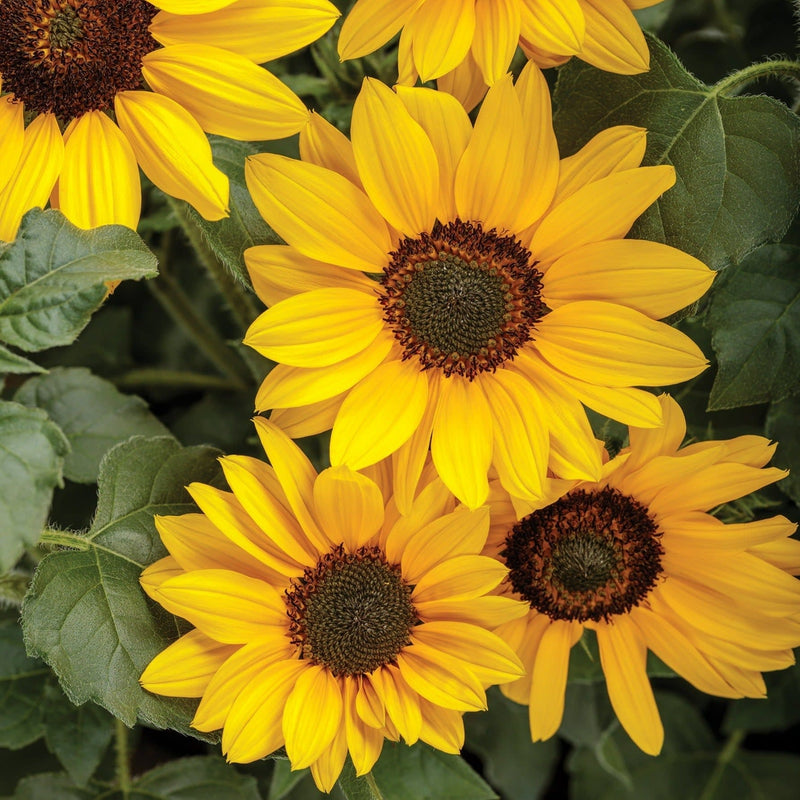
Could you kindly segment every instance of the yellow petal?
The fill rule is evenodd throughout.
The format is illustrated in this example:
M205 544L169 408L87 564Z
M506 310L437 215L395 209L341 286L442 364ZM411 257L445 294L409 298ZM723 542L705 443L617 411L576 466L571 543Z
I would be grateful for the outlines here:
M654 321L640 313L622 306L596 301L578 301L554 310L537 324L536 346L543 357L557 369L585 381L607 386L666 385L682 382L696 376L708 366L705 358L695 343L684 334L664 323Z
M58 182L58 207L73 224L85 229L111 224L120 224L136 230L141 208L141 190L138 165L133 151L127 139L106 114L99 111L90 111L77 119L66 138L63 167Z
M486 399L479 385L459 376L442 378L431 443L431 455L440 477L453 494L470 508L476 508L485 502L489 491L487 474L493 457L494 437L491 413Z
M410 746L418 740L422 723L421 713L418 694L408 684L396 666L386 665L369 674L369 680L385 709L387 728L390 722L394 724L398 731Z
M425 622L441 620L448 620L464 622L492 630L503 624L527 615L529 611L529 605L507 597L493 595L464 600L441 600L421 602L415 602L415 607L421 620Z
M286 702L283 720L283 730L287 753L294 770L308 766L319 757L332 741L340 725L343 712L343 700L339 683L327 668L318 665L310 666L298 677L293 690Z
M348 740L345 728L340 726L331 743L315 761L309 767L316 786L322 792L330 793L335 786L344 765L348 751Z
M523 37L535 47L546 52L563 55L573 55L579 52L584 39L585 23L582 4L576 0L521 0L521 32Z
M167 580L178 575L184 574L184 570L173 556L168 556L158 560L143 570L139 579L140 584L147 595L158 602L159 598L158 593L162 584Z
M478 221L486 228L510 229L518 213L518 200L522 183L525 154L522 111L510 74L496 83L487 93L475 124L473 134L458 166L455 179L455 199L460 218L466 221Z
M362 183L373 204L388 222L406 236L414 236L433 227L438 205L439 178L437 158L427 134L409 114L400 98L390 89L375 79L365 78L362 88L354 104L351 131L354 156Z
M586 32L579 58L601 69L620 74L638 74L649 70L650 60L648 46L638 22L624 0L583 0L582 4L586 25Z
M472 55L468 53L465 59L451 71L437 79L437 90L453 95L457 99L468 113L472 111L483 98L488 88L484 81L482 73Z
M551 309L576 300L599 300L621 304L641 312L655 319L661 319L689 305L704 294L713 281L715 273L698 260L674 248L659 243L626 239L591 243L568 253L557 260L549 267L544 277L542 297Z
M663 427L644 429L632 426L629 432L631 450L627 467L630 471L645 465L657 456L675 454L686 436L686 426L683 413L677 402L670 395L662 394L658 398L662 413L663 421Z
M158 8L171 13L178 14L196 14L216 11L229 5L235 0L152 0L152 4Z
M469 600L485 594L495 588L509 572L501 562L486 556L458 555L433 567L419 579L412 594L412 601L421 603L437 600Z
M410 438L423 416L428 400L428 377L414 360L404 361L393 360L383 363L354 387L343 402L333 427L330 445L330 459L333 466L346 464L355 470L375 463L388 456Z
M186 43L205 44L226 49L244 56L257 64L262 64L304 47L319 38L333 25L340 12L326 0L271 0L267 3L262 0L237 0L216 12L179 14L161 13L154 18L150 27L151 34L162 45ZM186 6L194 5L187 0Z
M260 213L284 240L306 256L345 267L377 273L387 264L392 245L387 225L363 191L339 174L321 167L274 154L263 154L247 158L245 169L247 186Z
M800 541L793 539L786 539L782 541L776 541L755 545L748 551L783 571L795 576L800 575Z
M647 134L645 129L632 126L614 126L604 130L597 134L573 156L561 159L559 179L554 202L559 202L588 184L615 173L638 168L645 154Z
M316 403L344 393L377 368L387 357L393 345L393 338L380 334L365 350L328 367L304 368L277 364L268 374L257 393L255 405L259 411L275 408L290 408Z
M330 467L319 474L314 486L314 500L317 517L331 542L342 542L348 551L353 552L374 536L382 526L384 518L384 501L379 487L371 480L345 466Z
M591 242L625 237L636 219L675 182L675 169L668 165L646 167L618 172L589 184L562 200L549 211L534 234L530 248L538 260L548 262Z
M342 60L357 58L370 53L390 40L407 22L424 0L358 0L350 11L343 24L338 42L338 52Z
M277 590L268 583L236 573L218 569L195 570L173 577L163 583L159 589L158 600L168 611L189 621L208 636L222 643L243 644L268 633L270 627L286 627L286 606Z
M299 150L302 160L336 172L346 178L355 185L362 188L353 152L353 147L349 139L338 129L317 113L312 112L307 123L300 133L299 142Z
M346 735L347 749L350 753L357 776L365 775L371 770L381 753L384 737L381 731L372 726L365 723L360 717L356 707L358 697L361 693L361 687L364 682L356 679L344 679L344 730Z
M142 75L153 90L173 100L187 110L205 131L235 139L252 140L267 140L283 138L298 132L306 123L309 112L297 96L283 83L268 71L258 66L244 56L220 48L202 44L177 44L157 49L145 55L142 61Z
M414 16L413 25L413 51L414 61L423 82L437 78L453 69L462 62L469 51L475 30L475 0L438 0L423 3Z
M520 0L476 0L475 5L476 24L471 51L474 58L481 70L486 84L490 86L503 77L508 70L513 55L516 50L520 33Z
M150 662L140 678L141 685L150 692L173 697L201 697L213 676L222 665L238 648L233 645L221 644L197 630L193 630L181 637L160 653Z
M22 153L25 134L24 129L24 108L23 103L16 101L12 95L5 95L0 98L0 139L3 149L3 157L0 161L0 190L2 190L13 173L19 158Z
M427 700L421 696L419 702L422 715L422 726L420 732L420 739L438 750L455 755L459 754L464 744L465 733L462 713L449 709L443 708Z
M122 91L115 95L115 110L118 124L130 144L143 171L158 187L168 194L188 202L207 220L218 220L228 216L229 185L227 176L214 166L210 145L198 123L181 105L163 95L142 91Z
M29 209L45 206L62 167L64 152L64 145L57 121L53 113L39 114L26 128L21 152L4 188L0 192L0 241L12 242L17 233L22 217Z
M541 423L545 416L545 410L535 386L519 373L501 369L492 374L481 375L477 381L485 393L493 425L494 447L493 461L503 487L511 494L522 497L542 497L549 458L549 439L547 426Z
M597 622L596 630L601 662L611 703L622 726L633 740L647 754L658 755L662 749L664 735L663 728L646 671L646 647L640 637L636 628L629 618L623 615L616 615L612 623Z
M256 319L247 332L243 342L271 360L297 367L325 367L346 359L364 350L384 327L381 310L376 297L357 290L333 287L314 290L287 298L269 309Z
M331 429L345 395L343 394L320 402L296 408L273 409L270 419L291 438L301 438L317 435Z
M435 151L439 177L438 208L437 215L440 221L453 220L457 215L454 194L454 178L457 167L472 134L472 126L466 112L458 100L446 93L425 88L413 88L398 86L396 91L412 118L420 125L427 135Z
M707 513L693 512L686 512L681 514L664 516L659 521L660 528L664 531L666 544L670 547L673 540L682 540L695 547L722 550L739 550L753 548L773 542L778 543L795 532L797 525L781 515L748 523L727 524Z
M558 181L560 167L559 162L558 146L553 128L550 92L543 75L532 61L523 68L515 88L520 100L525 134L525 152L524 171L519 200L519 206L514 225L515 230L522 230L540 218L552 201Z
M582 634L583 626L576 622L567 622L558 620L551 623L543 632L538 644L531 679L531 693L529 703L529 717L531 734L533 742L547 739L556 733L562 722L570 651Z

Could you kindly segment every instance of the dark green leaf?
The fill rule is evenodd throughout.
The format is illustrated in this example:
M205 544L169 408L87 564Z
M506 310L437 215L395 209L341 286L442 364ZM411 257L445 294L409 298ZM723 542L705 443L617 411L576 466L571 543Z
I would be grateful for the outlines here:
M202 231L204 238L217 258L244 284L249 287L250 282L244 259L244 250L255 245L276 243L279 239L262 218L255 206L247 189L244 176L244 165L246 157L256 154L258 150L254 145L217 136L209 136L216 164L230 179L230 216L217 222L210 222L204 219L191 207L185 206L186 212L193 223Z
M800 427L797 422L800 418L800 393L771 405L767 415L765 430L766 435L778 443L773 465L790 469L790 474L776 485L800 506Z
M9 373L38 373L45 372L43 368L26 358L9 350L0 343L0 374Z
M547 788L559 757L559 747L556 739L535 743L531 742L527 707L510 701L495 689L489 693L489 711L466 715L465 722L467 735L465 749L480 756L487 781L500 793L504 800L536 800Z
M0 619L0 747L17 749L25 746L39 738L44 733L43 720L45 688L51 671L40 661L26 656L21 630L13 619Z
M169 431L154 417L140 398L120 393L112 384L91 374L86 368L56 368L50 374L27 381L15 396L15 400L25 405L43 408L66 435L71 445L71 452L67 455L64 465L64 476L77 482L92 483L96 481L101 459L110 448L134 435L153 436L169 435Z
M338 784L348 800L451 800L492 800L497 797L490 787L458 756L446 754L420 743L412 747L401 744L386 742L379 760L373 769L371 775L379 794L372 790L366 777L356 778L352 765L348 760Z
M723 276L713 293L706 322L712 332L712 344L717 356L719 368L709 399L709 410L726 409L783 399L800 389L800 254L800 247L789 245L767 245L759 249Z
M44 411L27 408L16 403L0 401L0 574L12 568L26 546L33 545L38 541L46 522L54 487L61 484L64 458L69 450L69 444L57 426L50 421Z
M241 774L232 766L225 763L220 757L195 757L177 760L155 769L135 781L129 796L130 800L213 800L260 800L255 778Z
M779 240L784 235L800 202L800 120L779 102L767 97L725 97L725 81L710 88L689 74L666 46L650 36L651 70L641 75L627 76L600 71L574 58L560 70L554 98L557 108L554 123L563 155L573 153L598 132L615 125L636 125L649 130L645 165L674 164L678 182L640 218L631 232L632 237L669 243L697 257L716 270L738 261L762 243Z
M149 661L177 635L175 618L154 620L138 581L142 568L165 553L153 524L153 514L180 514L195 510L184 487L193 480L208 482L217 476L216 451L204 447L182 448L172 438L134 438L112 449L102 461L98 484L99 496L96 516L89 533L66 542L80 549L52 553L40 562L21 613L28 651L41 656L55 671L67 696L75 705L94 700L131 727L139 718L157 727L172 727L187 731L192 701L154 696L140 688L138 678Z
M24 217L16 240L0 253L0 340L26 351L35 351L72 342L86 325L94 311L101 305L107 294L105 282L152 277L158 272L156 258L134 232L122 226L108 226L90 231L81 230L70 224L60 212L32 210Z
M113 717L99 707L90 702L75 708L58 687L51 685L48 689L44 714L45 738L48 747L57 757L76 785L84 787L96 770L112 738L114 726Z
M13 796L8 800L93 800L97 797L97 793L89 789L83 789L76 786L66 774L52 773L45 773L24 778L20 781ZM121 800L121 796L116 793L104 793L108 800Z

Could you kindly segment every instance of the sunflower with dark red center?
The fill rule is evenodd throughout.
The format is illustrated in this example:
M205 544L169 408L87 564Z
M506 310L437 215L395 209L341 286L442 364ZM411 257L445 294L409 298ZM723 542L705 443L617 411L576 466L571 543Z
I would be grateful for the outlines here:
M23 213L50 200L77 226L87 228L116 223L136 228L141 206L139 168L164 192L189 202L207 219L217 220L228 214L228 178L214 166L205 132L252 140L281 138L297 132L306 122L308 113L301 101L277 78L257 64L307 45L331 27L339 12L326 0L301 0L288 6L281 0L128 0L1 0L0 5L0 139L4 144L0 175L0 240L13 241ZM33 117L26 128L24 117Z
M501 593L529 603L529 615L503 625L496 631L516 649L526 667L526 677L501 689L515 701L529 705L532 740L550 738L561 724L570 651L587 629L595 632L610 700L623 727L642 750L656 755L662 748L663 730L645 668L648 649L701 691L728 698L765 696L762 673L794 664L792 648L800 645L800 582L791 576L800 574L800 542L790 537L797 527L783 516L740 524L724 524L708 511L781 479L785 471L764 467L776 447L758 435L698 443L679 449L686 432L683 414L675 401L665 395L660 398L666 422L662 430L630 428L630 445L604 466L602 479L594 483L551 481L550 505L524 498L495 498L491 535L485 552L496 555L510 570Z
M255 404L294 437L331 430L331 463L360 469L393 454L407 467L395 496L405 509L430 446L435 467L450 490L471 508L485 503L492 466L509 492L541 495L548 467L562 478L597 479L601 468L600 453L581 403L621 421L654 427L661 424L661 409L654 396L633 386L680 383L705 369L705 357L686 336L657 320L689 304L707 289L714 274L694 258L663 244L622 239L636 218L675 181L671 166L639 167L646 141L643 130L620 126L601 133L575 156L559 161L546 83L535 65L527 65L515 87L509 75L490 90L473 127L463 107L450 95L425 89L390 88L368 78L354 106L351 141L315 114L300 136L301 162L270 153L247 159L247 184L262 215L288 244L249 248L245 256L256 291L270 308L250 327L245 342L278 364L260 387Z
M255 424L272 466L252 458L231 456L221 460L232 493L195 483L188 488L203 513L157 518L156 524L170 555L147 568L140 579L151 598L196 627L154 658L141 677L144 688L161 695L202 698L192 724L201 731L222 730L222 748L230 762L253 762L284 746L294 769L309 767L320 790L331 791L349 752L358 775L367 773L379 757L384 739L421 740L445 752L458 753L464 741L463 712L485 709L487 686L517 679L523 672L517 656L490 629L526 613L527 607L515 599L490 595L509 571L495 559L480 554L489 533L489 508L472 511L458 504L429 467L408 516L399 514L393 500L391 465L371 471L372 478L339 466L317 474L300 449L270 422L259 417Z

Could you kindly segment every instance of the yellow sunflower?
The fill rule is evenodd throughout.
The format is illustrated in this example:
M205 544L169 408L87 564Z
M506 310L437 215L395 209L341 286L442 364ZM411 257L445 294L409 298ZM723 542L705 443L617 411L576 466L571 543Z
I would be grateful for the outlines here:
M385 467L371 471L375 480L340 466L317 474L299 448L269 421L259 417L256 428L272 466L250 457L232 456L221 460L232 493L195 483L188 488L203 513L157 519L157 526L170 555L147 568L140 579L149 596L196 627L152 660L140 680L146 689L165 696L202 697L192 725L202 731L222 730L222 748L230 762L252 762L284 746L294 769L309 767L320 790L331 791L349 751L358 775L367 773L379 757L384 739L421 740L448 753L458 753L464 741L463 712L486 709L486 687L518 678L523 670L513 651L488 629L526 613L527 605L509 598L488 595L508 572L497 560L480 554L489 530L489 508L472 511L457 504L430 468L408 516L400 515L391 497L391 475Z
M781 479L787 472L764 467L776 447L760 436L741 436L732 440L695 443L680 449L686 430L682 410L672 398L661 395L666 425L658 430L630 427L630 445L605 465L601 481L575 484L551 504L515 502L522 519L516 522L507 500L493 506L492 532L485 552L495 554L511 570L502 593L528 601L531 613L496 630L517 651L526 667L526 677L501 688L509 698L529 706L532 740L550 738L561 725L570 651L586 629L595 631L610 701L624 729L645 753L659 754L663 741L663 729L645 668L648 649L700 691L727 698L762 697L766 692L761 672L785 668L794 663L792 648L800 645L800 582L791 576L800 574L800 541L789 538L797 526L782 516L741 524L724 524L708 511Z
M136 228L141 206L139 168L164 192L190 202L206 219L217 220L228 214L229 179L212 163L211 149L203 131L238 139L259 140L280 138L298 132L309 114L301 101L278 79L258 64L304 46L326 32L340 13L326 0L127 0L1 0L0 9L0 140L4 149L0 167L0 240L12 241L25 211L50 202L83 229L114 223ZM22 117L32 118L26 129Z
M694 258L663 244L623 239L636 218L676 180L672 166L638 167L646 147L644 130L618 126L600 134L575 155L559 162L546 84L536 65L528 64L515 87L509 75L490 89L473 128L462 106L451 95L427 89L398 87L397 93L369 78L354 105L351 142L315 114L300 138L302 161L269 153L249 158L246 165L247 183L260 212L288 244L250 248L245 255L256 290L270 308L253 323L244 341L277 364L255 398L257 410L278 409L271 418L296 437L332 428L331 463L361 469L395 453L398 504L405 509L430 445L435 465L448 489L472 509L485 503L492 464L507 490L521 495L541 493L548 466L561 478L598 479L602 460L581 402L616 420L648 427L661 425L661 409L654 395L631 386L671 384L687 380L704 369L707 361L691 339L658 320L696 300L710 284L714 273Z
M357 58L372 52L387 42L402 28L398 56L401 81L413 83L419 75L423 81L439 78L457 69L468 69L476 64L486 84L491 86L505 75L519 43L529 58L542 67L555 66L575 56L599 68L620 74L635 74L649 70L649 49L632 10L654 5L661 0L358 0L343 23L338 46L341 59Z

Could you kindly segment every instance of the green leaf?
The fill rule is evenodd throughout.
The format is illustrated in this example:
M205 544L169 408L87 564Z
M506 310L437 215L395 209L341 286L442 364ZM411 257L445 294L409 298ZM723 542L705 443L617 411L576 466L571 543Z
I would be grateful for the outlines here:
M0 619L0 747L19 749L38 739L44 732L43 717L45 689L51 671L40 661L26 656L21 630L13 619Z
M536 800L547 789L559 758L560 749L556 739L535 743L531 743L527 707L515 703L503 696L499 690L494 689L489 692L489 707L487 712L469 714L465 717L466 739L465 749L480 756L487 781L496 789L505 800Z
M70 442L71 450L64 463L64 475L71 480L86 483L96 482L101 458L115 445L135 435L152 436L170 435L168 430L149 411L146 403L137 397L122 394L110 383L93 375L85 368L56 368L48 375L28 380L16 394L15 400L25 405L44 409L59 426Z
M347 800L451 800L494 800L497 796L487 784L458 756L446 754L420 743L412 747L385 741L381 756L369 776L357 778L349 759L338 783Z
M57 686L50 685L45 700L46 705L44 713L45 739L49 750L56 755L74 783L84 787L98 767L107 749L112 737L114 728L114 719L101 708L91 703L87 703L79 707L74 706Z
M800 393L770 405L765 426L766 436L779 443L772 463L776 466L789 469L791 473L777 484L778 488L800 505L800 430L797 423L800 418Z
M93 800L97 797L97 793L89 789L85 789L75 786L68 775L56 773L44 773L23 778L19 783L14 794L9 800L44 800L48 798L60 800ZM110 800L122 800L120 795L116 793L110 794L106 792L105 796Z
M649 130L644 165L673 164L677 172L677 184L645 212L633 228L631 237L665 242L686 251L717 270L739 260L762 243L780 240L787 229L800 202L800 120L780 103L766 96L726 97L728 79L710 88L686 71L671 51L654 37L648 36L651 58L650 72L629 77L600 71L574 58L560 70L554 98L557 108L554 122L563 156L573 153L598 132L615 125L636 125Z
M26 373L40 373L45 371L43 368L31 361L9 350L0 343L0 374L9 373L25 374Z
M38 541L46 522L54 487L61 484L64 459L69 450L69 443L56 425L49 421L45 412L38 409L30 409L16 403L0 401L0 573L11 570L26 546L34 545Z
M163 613L155 619L138 582L142 568L165 554L154 525L153 514L180 514L195 510L184 485L194 480L209 482L218 476L217 452L207 447L182 448L174 439L136 437L111 449L100 466L97 514L86 536L64 534L59 542L79 549L53 552L40 562L21 614L28 652L42 657L54 669L67 696L76 705L93 700L131 727L139 718L156 727L173 727L198 736L188 726L194 701L158 697L143 690L137 681L144 667L178 635L177 620Z
M156 259L136 233L122 226L106 226L89 232L72 226L60 212L32 210L25 215L16 240L0 252L0 340L26 351L36 351L55 346L69 344L75 339L108 294L105 282L152 277L158 272Z
M783 399L800 389L800 283L797 278L800 267L800 246L778 244L764 246L722 276L713 293L706 322L712 333L712 344L720 366L709 399L708 410L726 409Z
M234 276L246 286L251 286L244 258L244 250L255 245L276 243L280 240L259 214L246 187L244 172L245 158L260 152L254 145L217 136L209 136L216 166L228 176L230 183L230 216L220 221L211 222L202 218L194 209L187 205L183 206L193 224L199 228L212 251Z

